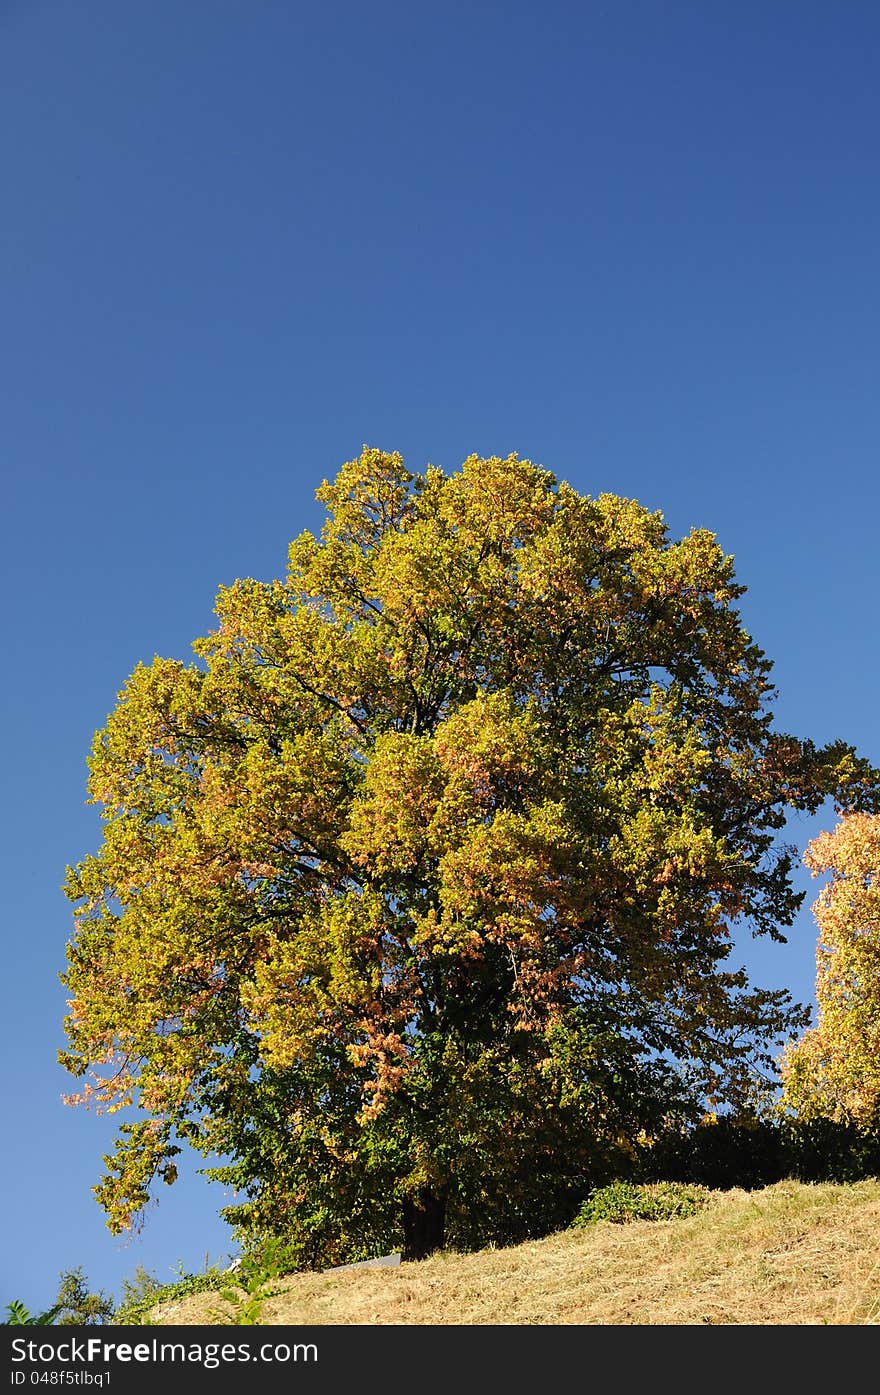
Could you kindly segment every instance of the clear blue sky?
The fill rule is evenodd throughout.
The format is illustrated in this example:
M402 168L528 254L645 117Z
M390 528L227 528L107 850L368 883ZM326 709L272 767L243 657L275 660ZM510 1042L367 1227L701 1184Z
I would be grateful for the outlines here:
M469 452L528 455L586 493L621 492L665 513L673 535L707 526L736 557L748 627L775 663L778 725L821 742L842 735L879 763L877 610L880 411L880 9L873 3L533 0L304 4L289 0L0 0L0 365L4 627L4 1087L1 1307L16 1295L35 1308L53 1297L59 1269L82 1263L91 1282L114 1292L140 1262L165 1279L230 1251L229 1231L215 1216L223 1195L192 1172L162 1195L141 1238L121 1248L91 1196L112 1123L60 1104L69 1080L55 1063L65 999L57 978L72 921L60 889L65 867L99 844L98 812L84 805L85 753L133 665L156 654L188 658L190 641L210 628L216 587L239 576L280 576L289 538L322 520L312 491L366 443L454 469ZM815 934L808 901L788 944L737 947L759 980L813 1000ZM795 823L800 844L833 816Z

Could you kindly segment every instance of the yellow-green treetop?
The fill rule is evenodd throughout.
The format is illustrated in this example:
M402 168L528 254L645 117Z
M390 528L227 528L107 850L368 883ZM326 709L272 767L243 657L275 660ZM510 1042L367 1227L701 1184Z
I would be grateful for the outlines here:
M284 581L240 580L218 592L216 629L195 644L196 663L159 658L133 672L90 755L89 799L103 808L103 845L69 872L67 890L78 911L69 953L66 1067L85 1082L78 1098L127 1115L97 1195L115 1231L142 1212L155 1177L173 1180L180 1143L233 1160L217 1170L246 1197L228 1216L246 1230L300 1237L305 1263L358 1254L402 1234L405 1254L421 1254L442 1240L445 1215L467 1235L474 1215L525 1214L535 1195L598 1176L611 1150L686 1102L736 1100L805 1016L783 993L750 988L743 970L726 967L735 921L779 938L801 903L791 884L792 850L776 843L789 808L814 810L831 794L842 808L875 807L879 774L840 741L824 748L772 730L770 664L741 625L733 561L705 529L671 541L661 515L611 493L588 498L526 459L470 456L456 473L407 471L400 456L367 448L316 492L328 511L320 538L304 532L293 542Z
M814 913L819 929L816 984L817 1024L785 1052L782 1107L806 1119L819 1117L868 1127L880 1124L880 816L853 812L840 819L833 832L824 832L811 842L803 860L815 876L831 874L814 902Z

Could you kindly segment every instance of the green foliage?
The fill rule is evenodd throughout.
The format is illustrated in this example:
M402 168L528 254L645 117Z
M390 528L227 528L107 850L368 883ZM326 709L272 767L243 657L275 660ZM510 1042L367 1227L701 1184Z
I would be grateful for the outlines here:
M102 847L68 871L77 929L68 949L65 1067L84 1084L70 1100L128 1112L95 1193L115 1233L137 1224L158 1182L173 1184L179 1150L190 1144L239 1198L225 1213L244 1241L279 1235L303 1267L321 1267L399 1248L410 1258L448 1237L474 1244L568 1214L577 1194L608 1179L637 1140L698 1117L708 1101L737 1106L807 1016L784 992L755 989L729 960L735 923L778 938L799 909L790 849L777 840L789 809L816 810L830 794L844 807L880 807L880 774L840 741L822 748L772 729L770 663L742 626L732 560L705 529L672 541L660 514L612 494L586 498L529 460L469 457L458 472L409 472L398 455L367 449L317 491L328 512L321 534L296 537L283 581L241 580L219 591L216 628L195 643L196 663L157 658L133 672L91 750L89 796L104 816Z
M115 1319L116 1324L136 1324L141 1322L144 1317L158 1301L165 1288L157 1276L149 1271L142 1265L137 1265L133 1278L124 1278L122 1284L122 1296L116 1310Z
M708 1193L702 1188L675 1183L636 1184L626 1181L617 1181L605 1187L592 1191L580 1208L574 1223L579 1226L587 1226L602 1221L624 1223L639 1220L669 1220L693 1215L708 1201Z
M232 1306L232 1313L221 1314L223 1321L231 1325L257 1325L261 1319L263 1303L267 1297L271 1296L272 1291L263 1285L255 1284L246 1291L244 1297L240 1297L240 1290L225 1288L220 1291L220 1297Z
M820 1117L785 1122L780 1126L784 1143L785 1175L806 1182L824 1181L846 1183L880 1176L880 1126L875 1122L867 1126Z
M780 1180L787 1175L786 1148L781 1129L773 1121L746 1115L729 1115L708 1118L690 1130L670 1133L654 1142L643 1161L643 1167L649 1176L692 1182L719 1189L738 1187L756 1189Z
M62 1273L56 1298L57 1324L82 1326L101 1325L110 1322L114 1316L114 1303L112 1298L102 1291L90 1292L82 1268L78 1267Z
M53 1325L59 1308L54 1307L39 1315L32 1315L24 1303L19 1300L12 1300L7 1306L6 1311L7 1315L5 1325Z
M206 1268L203 1272L195 1274L182 1273L180 1279L171 1284L164 1285L154 1276L139 1265L134 1280L123 1281L123 1297L115 1314L114 1323L121 1325L151 1325L153 1311L158 1305L174 1301L195 1293L218 1290L228 1283L229 1275L227 1271L214 1266Z
M296 1252L286 1245L277 1237L270 1236L243 1256L235 1272L236 1288L223 1288L220 1296L233 1307L233 1316L224 1319L234 1325L254 1325L260 1322L263 1304L276 1291L277 1279L299 1267L295 1262Z
M58 1290L54 1305L42 1314L34 1316L20 1300L13 1300L7 1307L7 1324L20 1325L101 1325L110 1321L114 1315L114 1304L112 1299L102 1291L90 1292L82 1267L78 1266L60 1273Z
M880 1129L823 1118L794 1118L778 1112L768 1116L733 1115L707 1119L687 1131L676 1131L654 1141L639 1160L642 1178L663 1178L699 1184L712 1189L732 1188L758 1189L786 1179L808 1182L848 1182L880 1176Z

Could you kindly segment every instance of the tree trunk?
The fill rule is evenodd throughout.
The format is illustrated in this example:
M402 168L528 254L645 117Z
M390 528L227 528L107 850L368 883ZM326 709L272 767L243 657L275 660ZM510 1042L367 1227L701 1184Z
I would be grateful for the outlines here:
M420 1260L444 1246L446 1198L444 1194L439 1196L423 1187L416 1193L403 1199L403 1210L404 1241L402 1260Z

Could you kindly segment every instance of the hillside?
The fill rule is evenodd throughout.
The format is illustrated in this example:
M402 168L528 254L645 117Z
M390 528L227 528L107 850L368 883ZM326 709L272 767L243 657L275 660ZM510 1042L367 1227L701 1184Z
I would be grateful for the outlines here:
M299 1274L275 1281L259 1309L258 1323L302 1325L575 1324L622 1325L693 1324L877 1324L880 1320L880 1179L847 1185L783 1183L755 1192L713 1192L705 1209L686 1219L618 1224L605 1221L511 1248L467 1254L443 1253L417 1264L319 1274ZM205 1292L153 1309L153 1321L172 1324L234 1323L236 1306L214 1293Z

